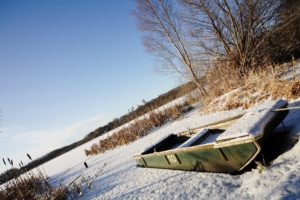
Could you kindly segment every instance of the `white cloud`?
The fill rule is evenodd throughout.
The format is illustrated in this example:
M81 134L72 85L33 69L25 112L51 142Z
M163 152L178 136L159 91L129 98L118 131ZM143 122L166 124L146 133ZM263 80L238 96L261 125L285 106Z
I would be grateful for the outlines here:
M59 129L40 130L28 131L16 127L10 128L4 128L0 136L0 159L8 157L12 158L18 162L20 160L28 160L26 157L26 153L30 153L33 158L37 158L57 148L67 145L80 139L92 131L108 122L108 117L103 115L95 116L82 122L81 122ZM3 167L1 163L0 171L4 170L4 165Z

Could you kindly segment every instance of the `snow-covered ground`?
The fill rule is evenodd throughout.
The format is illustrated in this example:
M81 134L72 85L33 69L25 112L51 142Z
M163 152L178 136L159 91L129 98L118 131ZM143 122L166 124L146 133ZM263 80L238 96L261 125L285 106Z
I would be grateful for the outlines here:
M296 59L294 66L291 66L291 64L288 64L289 68L289 70L285 73L287 74L283 74L282 79L290 80L295 76L296 76L300 77L300 59L298 59L297 61Z
M82 175L77 182L81 181L83 177L88 180L93 180L90 190L88 188L80 199L209 199L300 199L300 143L290 143L300 137L300 110L291 111L284 121L285 126L288 130L288 135L287 150L276 158L271 166L261 172L257 169L253 169L240 175L235 175L211 173L189 172L172 170L141 168L136 167L135 162L132 158L133 155L139 153L146 147L165 135L172 132L175 133L203 125L242 113L243 111L239 110L220 112L200 117L199 110L194 110L173 123L169 123L161 127L154 130L148 135L132 143L93 157L87 158L83 151L99 140L99 137L59 157L44 164L42 167L51 178L54 184L62 183L67 184L74 180L78 175ZM300 106L300 99L290 103L290 106ZM89 166L87 170L83 164L85 160ZM281 125L277 131L282 132ZM95 175L98 175L94 180Z

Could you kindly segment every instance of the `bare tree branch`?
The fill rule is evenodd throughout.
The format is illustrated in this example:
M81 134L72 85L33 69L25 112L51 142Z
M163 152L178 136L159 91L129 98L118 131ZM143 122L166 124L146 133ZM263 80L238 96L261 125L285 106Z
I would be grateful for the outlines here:
M199 66L195 66L193 55L194 47L187 45L188 42L185 34L181 31L182 19L178 15L180 10L174 10L176 1L166 0L136 0L138 11L136 15L139 25L145 33L144 42L146 48L151 50L150 52L158 58L162 64L167 64L160 68L165 70L166 68L184 77L189 77L196 85L202 95L206 93L204 86L200 82L195 69L199 70ZM154 47L159 47L156 49L152 48Z

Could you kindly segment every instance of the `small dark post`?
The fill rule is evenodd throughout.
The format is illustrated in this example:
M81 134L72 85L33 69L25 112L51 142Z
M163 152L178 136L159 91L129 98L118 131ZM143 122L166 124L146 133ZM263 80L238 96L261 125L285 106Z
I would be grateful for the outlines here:
M85 167L88 168L88 166L86 162L84 162Z
M32 160L31 156L27 153L27 157L31 160Z

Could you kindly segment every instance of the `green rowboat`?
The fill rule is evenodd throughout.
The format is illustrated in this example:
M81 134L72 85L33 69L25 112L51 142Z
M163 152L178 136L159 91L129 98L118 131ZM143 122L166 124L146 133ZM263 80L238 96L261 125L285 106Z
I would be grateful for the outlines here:
M234 173L243 169L252 162L260 152L265 141L270 135L270 134L285 117L288 113L288 110L280 112L274 112L275 109L285 108L289 103L284 100L278 100L276 101L268 101L253 108L241 117L237 119L200 129L195 133L188 132L177 134L172 134L168 135L146 149L141 153L134 156L138 167L145 167L171 169L193 171L226 173Z

